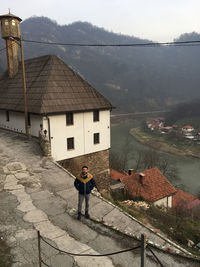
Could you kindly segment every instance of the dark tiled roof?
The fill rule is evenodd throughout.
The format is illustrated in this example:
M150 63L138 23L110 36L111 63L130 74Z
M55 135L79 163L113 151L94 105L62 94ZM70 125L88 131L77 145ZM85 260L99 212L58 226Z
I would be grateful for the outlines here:
M97 109L111 109L112 105L108 100L97 91L80 76L76 73L54 54L31 59L25 61L26 80L27 88L27 100L28 112L39 114L61 113L69 111L71 112L86 111ZM23 93L22 70L20 65L19 70L15 77L11 78L8 78L7 71L0 80L0 109L3 109L17 111L23 111Z

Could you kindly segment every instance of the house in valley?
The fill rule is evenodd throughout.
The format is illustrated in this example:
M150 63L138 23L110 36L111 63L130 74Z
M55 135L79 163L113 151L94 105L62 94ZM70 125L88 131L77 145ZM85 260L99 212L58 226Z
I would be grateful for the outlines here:
M125 190L131 195L137 199L137 198L141 197L145 200L149 201L150 202L154 205L162 206L167 208L171 208L172 206L172 198L173 196L176 192L177 191L162 174L158 169L159 168L151 168L153 169L145 170L143 171L138 173L134 173L133 171L128 174L121 177L118 175L119 178L121 182L125 184ZM116 178L112 175L115 173L111 171L111 179L115 179Z
M184 207L190 209L194 208L195 207L200 205L200 200L195 196L189 193L183 191L183 190L176 188L177 190L176 194L173 196L172 203L172 207L175 208L180 207Z
M186 209L192 209L195 207L200 206L200 200L195 196L171 185L165 176L156 168L152 168L138 173L134 173L133 169L131 169L126 173L121 173L114 170L110 170L111 179L116 182L120 182L125 185L125 189L128 193L130 195L136 199L142 198L147 201L155 205L167 208L176 208L183 207Z
M28 125L31 136L38 137L39 133L44 132L44 137L48 142L51 156L63 166L70 170L72 173L77 174L82 165L88 165L91 171L96 177L97 186L101 189L109 187L109 160L110 138L110 112L112 108L112 104L102 95L71 68L55 55L46 55L36 58L25 60L27 110L28 114ZM21 35L19 25L21 19L11 14L0 16L3 38L6 40L7 50L8 72L7 70L0 79L0 127L6 129L20 133L25 133L26 128L24 121L24 106L22 65L19 61L18 42Z
M188 134L186 133L190 133L194 131L194 128L193 127L189 125L186 125L182 127L182 129L183 133Z

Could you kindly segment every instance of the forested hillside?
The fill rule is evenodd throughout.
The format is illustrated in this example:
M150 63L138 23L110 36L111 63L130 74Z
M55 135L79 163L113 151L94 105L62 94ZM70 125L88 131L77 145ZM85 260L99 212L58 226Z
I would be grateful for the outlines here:
M173 105L182 101L195 99L200 97L200 69L199 65L200 51L200 46L174 47L168 47L164 46L158 47L89 47L45 45L24 42L24 47L25 57L29 58L49 54L55 54L84 76L84 78L108 98L117 107L116 112L128 112L154 110L168 109ZM67 43L100 44L122 44L150 42L147 40L142 40L138 38L113 33L94 26L86 22L76 22L69 25L61 26L49 19L44 17L32 17L22 22L21 26L24 39L51 42ZM200 35L195 33L181 35L177 40L200 40ZM6 67L6 56L1 53L1 58L2 66ZM0 43L0 49L5 46L3 39Z

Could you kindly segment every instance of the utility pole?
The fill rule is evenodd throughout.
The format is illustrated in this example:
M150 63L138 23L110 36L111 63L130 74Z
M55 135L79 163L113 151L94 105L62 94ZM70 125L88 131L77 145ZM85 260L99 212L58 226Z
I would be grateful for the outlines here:
M22 36L20 36L20 44L21 56L22 72L23 82L23 86L24 102L24 107L25 123L25 128L27 137L30 138L30 136L28 124L28 118L27 103L26 90L26 86L25 69L24 60L23 47L23 43Z

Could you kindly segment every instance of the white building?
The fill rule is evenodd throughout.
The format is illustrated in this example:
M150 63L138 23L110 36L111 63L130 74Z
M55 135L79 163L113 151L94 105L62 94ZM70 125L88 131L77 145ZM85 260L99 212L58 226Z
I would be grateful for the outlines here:
M91 86L57 57L52 55L42 57L26 60L25 63L27 88L28 123L31 135L38 137L39 131L41 127L47 131L47 135L51 144L51 152L54 159L59 161L100 151L110 149L110 111L112 107L111 103L107 100ZM1 95L0 106L0 127L19 132L25 134L25 128L23 108L23 94L21 72L20 68L18 72L13 78L8 78L5 74L0 81L0 91Z
M89 165L90 170L96 175L96 182L99 189L109 187L109 159L110 137L110 113L112 106L110 102L97 91L80 76L55 55L49 55L31 59L25 61L26 90L27 108L28 116L25 128L24 109L24 89L23 85L22 64L19 64L19 50L18 43L21 39L20 26L21 19L11 13L0 16L2 37L6 41L8 69L0 79L0 127L20 133L28 133L28 128L32 136L38 137L40 131L40 141L41 147L57 161L75 174L80 171L81 165Z
M183 125L182 130L185 134L190 133L194 131L194 128L192 126L188 125L185 126L184 127Z

